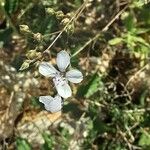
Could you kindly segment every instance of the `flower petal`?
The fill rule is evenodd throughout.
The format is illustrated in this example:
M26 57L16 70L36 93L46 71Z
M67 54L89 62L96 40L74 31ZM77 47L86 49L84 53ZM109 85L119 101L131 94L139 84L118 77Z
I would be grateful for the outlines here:
M60 96L58 95L57 94L54 98L50 96L40 96L39 99L40 102L43 103L46 110L52 112L52 113L60 111L62 107L62 100Z
M47 62L42 62L39 66L39 72L43 75L47 77L54 77L58 71L49 63Z
M64 98L67 98L71 96L72 94L72 93L71 89L66 80L60 77L56 77L54 78L53 79L54 83L57 91L60 96Z
M70 63L70 57L68 53L64 50L60 51L57 55L56 62L58 67L61 72L64 72L66 68L67 68Z
M83 80L83 76L81 72L78 70L75 69L71 70L66 73L66 77L70 82L74 83L78 83L82 81Z

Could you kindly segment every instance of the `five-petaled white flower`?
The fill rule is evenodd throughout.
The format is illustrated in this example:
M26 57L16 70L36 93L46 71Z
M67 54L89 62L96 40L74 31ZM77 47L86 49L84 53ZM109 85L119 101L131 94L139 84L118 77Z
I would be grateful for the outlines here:
M47 77L53 77L53 81L55 86L58 93L61 97L66 98L70 97L72 94L71 88L70 87L68 83L68 81L72 82L73 83L78 83L82 81L83 80L83 76L81 72L79 70L75 69L73 69L69 71L65 72L70 63L70 57L68 53L66 51L62 50L57 55L56 61L59 71L53 67L50 63L46 62L42 62L39 66L39 72L43 75Z
M58 95L57 94L54 98L50 96L40 96L39 99L40 102L43 103L46 110L52 112L52 113L60 111L62 107L62 98Z

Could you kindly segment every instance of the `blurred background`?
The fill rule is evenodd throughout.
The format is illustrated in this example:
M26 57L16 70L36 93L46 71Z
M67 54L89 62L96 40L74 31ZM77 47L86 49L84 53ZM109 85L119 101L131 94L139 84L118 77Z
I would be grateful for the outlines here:
M150 5L149 0L82 0L68 0L64 1L58 0L1 0L0 3L0 150L29 150L33 149L46 150L143 150L150 150L150 67L149 63L150 45ZM65 50L69 52L71 56L71 66L80 70L84 75L84 80L79 84L71 84L73 96L64 101L62 112L52 113L46 111L43 106L38 100L39 96L44 95L53 95L56 93L52 80L41 76L38 71L38 65L43 60L55 64L55 60L57 53L61 50ZM58 37L56 41L53 40Z

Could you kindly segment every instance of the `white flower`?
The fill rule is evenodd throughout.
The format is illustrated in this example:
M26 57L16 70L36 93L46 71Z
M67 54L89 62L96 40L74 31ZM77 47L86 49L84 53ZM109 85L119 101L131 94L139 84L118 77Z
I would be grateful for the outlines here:
M46 62L42 62L39 67L39 72L43 75L47 77L53 77L53 81L55 86L58 93L61 97L66 98L70 97L72 94L71 88L70 87L68 83L68 81L72 82L73 83L78 83L82 81L83 80L83 76L81 72L80 71L75 69L68 71L65 73L66 68L69 66L70 62L70 57L68 53L66 51L62 50L57 55L56 61L59 71L53 67L50 63Z
M62 98L58 95L57 94L54 98L50 96L40 96L39 99L40 102L43 103L46 110L52 112L52 113L60 111L62 107Z

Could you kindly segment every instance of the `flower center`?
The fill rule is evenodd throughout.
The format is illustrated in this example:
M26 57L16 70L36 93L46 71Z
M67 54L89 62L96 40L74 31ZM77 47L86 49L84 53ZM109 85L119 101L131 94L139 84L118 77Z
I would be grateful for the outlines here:
M63 76L65 75L63 75L59 73L60 74L57 74L53 79L53 83L54 81L55 86L62 85L63 86L66 82L66 78Z

